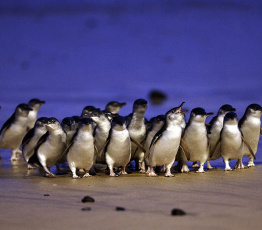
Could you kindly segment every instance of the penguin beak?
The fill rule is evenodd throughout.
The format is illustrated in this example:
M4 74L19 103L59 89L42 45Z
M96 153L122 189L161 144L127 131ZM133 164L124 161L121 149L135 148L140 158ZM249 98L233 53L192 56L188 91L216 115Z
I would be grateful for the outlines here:
M119 105L121 108L127 104L124 102L122 103L119 104Z
M183 115L189 111L187 110L183 111L180 113Z
M208 117L214 114L213 112L209 112L211 113L206 113L206 117Z
M177 112L181 112L182 107L185 102L182 102L180 106L178 107Z
M231 112L235 112L236 110L237 109L233 108L229 111Z

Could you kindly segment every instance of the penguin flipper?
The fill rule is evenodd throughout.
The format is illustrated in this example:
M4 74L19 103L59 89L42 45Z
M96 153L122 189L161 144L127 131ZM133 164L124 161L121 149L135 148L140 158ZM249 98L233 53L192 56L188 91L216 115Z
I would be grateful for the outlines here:
M22 146L21 144L22 150L24 146L31 140L34 135L34 128L30 129L24 137L22 141Z
M8 129L14 121L15 119L15 113L13 113L11 117L4 123L0 131L0 135Z
M213 156L221 140L221 138L219 138L213 148L213 149L210 150L210 158L211 160Z
M130 140L137 145L138 149L139 147L145 154L146 151L142 145L137 141L131 137L130 136Z
M245 140L243 136L242 135L242 140L243 142L247 147L249 151L255 160L256 160L255 154L254 153L250 146Z
M181 137L180 143L181 149L182 147L182 152L184 153L187 160L188 162L190 159L190 152L188 147L182 138Z
M262 135L262 126L260 129L260 135Z
M155 135L152 140L150 145L149 150L150 150L153 145L157 142L162 135L162 133L159 133L155 134Z

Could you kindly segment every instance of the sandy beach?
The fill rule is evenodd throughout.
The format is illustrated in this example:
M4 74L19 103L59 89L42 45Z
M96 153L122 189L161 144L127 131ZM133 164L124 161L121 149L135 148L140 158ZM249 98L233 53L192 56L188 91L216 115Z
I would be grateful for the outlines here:
M217 162L218 169L210 170L205 173L176 173L174 178L165 178L162 173L156 178L151 178L146 175L135 172L128 175L112 178L102 172L98 172L96 176L79 179L72 179L70 174L59 175L55 178L46 178L37 170L28 171L26 165L22 159L11 164L7 151L1 151L2 156L0 170L0 188L1 192L0 201L0 214L1 229L78 229L82 228L89 229L169 229L174 228L193 229L245 229L250 228L259 229L262 223L261 217L262 213L261 182L261 176L262 172L261 163L256 167L228 172L223 171L224 164ZM171 210L175 208L181 209L187 214L183 216L171 216ZM95 199L95 203L82 203L82 198L89 195ZM125 211L117 211L115 207L123 207Z

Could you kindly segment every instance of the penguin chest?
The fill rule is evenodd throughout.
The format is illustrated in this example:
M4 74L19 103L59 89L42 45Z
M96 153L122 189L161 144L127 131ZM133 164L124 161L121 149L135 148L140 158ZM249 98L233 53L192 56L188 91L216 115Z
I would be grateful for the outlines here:
M202 162L207 160L209 154L208 145L207 133L205 125L205 124L200 123L202 124L191 124L186 130L183 139L187 145L189 149L190 155L190 161L200 161Z
M244 146L243 144L240 130L239 130L237 125L235 126L225 126L221 134L221 154L223 158L232 159L237 159L242 157L244 152Z
M114 167L125 166L130 161L131 155L131 145L130 138L128 130L125 130L121 131L114 131L111 133L110 140L107 147L106 156L106 161L108 165L113 165Z

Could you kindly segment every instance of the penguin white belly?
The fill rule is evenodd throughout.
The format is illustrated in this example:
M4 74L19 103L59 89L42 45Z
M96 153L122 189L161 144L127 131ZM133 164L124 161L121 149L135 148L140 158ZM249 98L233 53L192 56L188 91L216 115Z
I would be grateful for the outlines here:
M130 160L131 156L131 146L129 134L128 130L123 130L125 131L113 131L111 135L110 141L107 147L106 156L106 161L108 165L112 165L113 167L126 166Z
M146 127L144 126L142 127L140 128L142 129L134 129L136 130L130 129L129 131L130 137L131 137L137 141L141 143L144 140L146 132ZM137 148L136 144L132 143L131 144L131 149L132 159L133 159L135 152ZM137 153L136 156L137 158Z
M203 124L197 124L193 125L192 123L191 127L188 128L187 131L184 136L183 139L187 145L189 149L190 155L190 161L196 162L195 161L205 162L208 158L209 155L208 144L206 129Z
M177 129L171 130L165 130L160 138L151 149L150 152L149 160L150 164L152 167L172 164L175 160L176 155L179 147L181 136L181 128Z
M227 159L227 160L232 159L239 159L243 157L244 150L244 146L242 141L241 134L237 126L233 127L230 127L230 131L227 127L223 132L221 136L221 145L220 143L221 149L221 155L224 160Z

